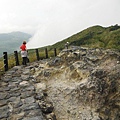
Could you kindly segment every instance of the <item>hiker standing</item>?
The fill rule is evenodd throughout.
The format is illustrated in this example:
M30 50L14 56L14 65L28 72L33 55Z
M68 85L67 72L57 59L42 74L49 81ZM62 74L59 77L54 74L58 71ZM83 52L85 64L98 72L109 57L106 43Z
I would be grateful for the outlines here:
M21 51L21 56L23 59L22 65L23 63L23 65L27 65L27 54L26 41L23 41L23 43L20 47Z
M68 49L69 43L70 42L66 42L65 44L65 48Z

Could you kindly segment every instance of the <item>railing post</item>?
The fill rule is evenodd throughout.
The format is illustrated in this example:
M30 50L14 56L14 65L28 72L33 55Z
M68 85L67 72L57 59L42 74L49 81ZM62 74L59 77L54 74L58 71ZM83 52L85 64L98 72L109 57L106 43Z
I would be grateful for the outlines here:
M6 72L8 69L8 61L7 52L3 52L4 60L4 68Z
M36 50L36 55L38 62L40 58L39 59L39 54L38 49L34 49Z
M46 60L48 57L48 52L46 47L45 50Z
M57 55L56 48L54 48L54 55L56 58Z
M18 52L16 51L14 51L15 58L16 64L17 67L19 65Z

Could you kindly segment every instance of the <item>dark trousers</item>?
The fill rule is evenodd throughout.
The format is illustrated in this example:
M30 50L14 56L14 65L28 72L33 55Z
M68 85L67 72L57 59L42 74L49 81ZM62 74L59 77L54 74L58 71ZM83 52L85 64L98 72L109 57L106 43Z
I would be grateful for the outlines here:
M27 57L22 57L23 59L22 65L23 63L23 65L27 65Z

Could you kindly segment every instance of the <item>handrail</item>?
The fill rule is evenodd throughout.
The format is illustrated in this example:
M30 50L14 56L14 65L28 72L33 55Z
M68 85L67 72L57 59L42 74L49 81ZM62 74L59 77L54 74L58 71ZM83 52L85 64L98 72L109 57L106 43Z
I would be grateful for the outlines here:
M2 66L0 66L0 70L2 70L4 68L6 72L9 68L10 68L16 65L16 66L19 65L20 65L19 62L20 61L22 60L20 56L20 52L14 51L15 52L7 55L7 52L3 52L3 54L0 58L2 59L0 61L3 61L2 65L4 62L4 65ZM33 51L32 58L29 53L29 59L31 57L32 60L29 60L33 62L34 61L38 60L38 61L44 58L42 57L41 59L40 53L38 49L33 49L36 51ZM45 52L41 51L43 52L42 54L47 60L48 57L52 57L55 56L53 57L57 56L56 48L54 48L53 52L54 50L54 55L52 51L52 56L48 55L48 51L46 47L44 51ZM33 57L34 54L34 59ZM43 55L44 54L46 55Z

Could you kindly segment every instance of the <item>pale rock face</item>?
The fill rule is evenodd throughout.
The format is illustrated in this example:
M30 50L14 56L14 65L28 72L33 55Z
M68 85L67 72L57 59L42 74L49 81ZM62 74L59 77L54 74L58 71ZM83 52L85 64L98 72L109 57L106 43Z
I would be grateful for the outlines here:
M28 86L29 84L29 82L27 81L24 81L20 82L20 85L23 86Z
M114 120L119 120L120 103L119 101L120 97L119 94L120 90L119 86L120 82L120 66L119 61L120 53L115 51L106 50L98 49L90 49L75 47L77 48L72 48L68 50L69 51L63 50L58 56L58 58L52 59L51 60L47 62L47 67L40 72L43 73L38 75L37 78L43 84L39 84L45 89L46 88L47 92L48 96L46 98L53 103L54 107L54 112L56 116L57 120L63 120L61 119L70 120L105 120L109 119ZM47 75L43 74L45 73L50 73ZM46 85L46 87L44 86L43 81Z
M28 66L24 67L20 66L18 67L14 67L10 70L6 72L2 78L1 76L0 93L0 119L3 120L64 120L120 120L120 52L116 51L99 49L91 49L80 47L75 46L69 49L61 51L61 53L57 57L39 61L32 63Z
M35 86L37 91L41 90L42 91L46 90L46 86L45 83L39 83L35 84Z

